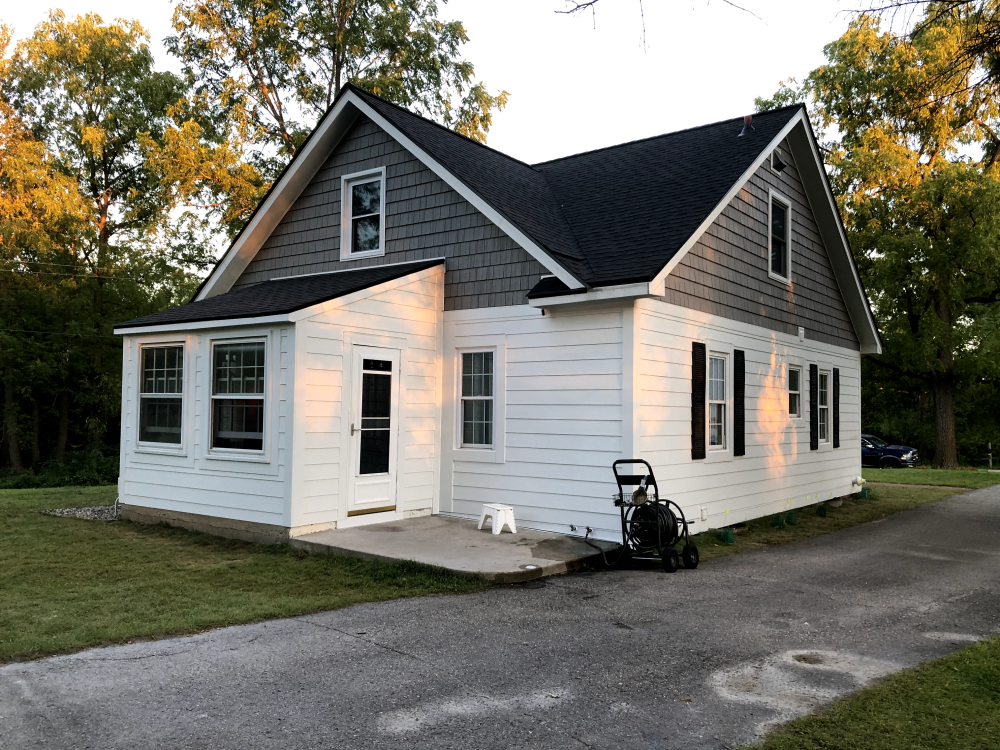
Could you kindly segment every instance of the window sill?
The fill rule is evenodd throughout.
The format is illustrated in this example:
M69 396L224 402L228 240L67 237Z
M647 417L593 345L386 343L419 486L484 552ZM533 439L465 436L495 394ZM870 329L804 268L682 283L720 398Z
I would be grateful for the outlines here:
M247 463L270 463L269 457L262 453L246 452L221 452L217 449L206 452L205 459Z
M706 457L703 462L707 463L728 462L734 459L732 449L728 448L724 449L714 449L709 448L706 452Z
M359 253L346 253L341 256L341 261L349 261L353 260L377 257L381 257L385 255L385 251L381 249L377 251L370 251Z
M500 453L495 446L491 448L481 448L463 447L453 449L453 460L458 461L478 462L487 463L503 463Z
M138 443L133 452L137 453L155 455L165 455L181 457L187 457L186 447L180 446L176 448L167 447L167 444L148 444Z
M782 284L787 285L791 285L792 281L790 277L783 277L775 273L769 269L768 274L769 278Z

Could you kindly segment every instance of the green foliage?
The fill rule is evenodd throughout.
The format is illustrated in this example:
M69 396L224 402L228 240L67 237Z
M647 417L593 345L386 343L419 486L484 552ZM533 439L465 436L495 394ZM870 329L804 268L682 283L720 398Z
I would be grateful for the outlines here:
M11 469L0 470L0 489L24 489L91 486L105 486L117 483L119 471L119 457L117 445L105 448L71 452L61 461L47 460L16 475Z
M771 527L776 529L781 530L786 528L786 523L785 519L782 515L778 514L771 517L770 522Z
M111 504L117 495L115 487L0 491L0 589L4 592L0 613L0 663L135 639L201 632L206 629L339 608L354 604L422 595L471 592L485 589L489 584L412 562L367 561L331 555L311 555L284 545L253 545L160 526L143 526L122 521L107 523L43 515L42 509Z
M724 544L735 544L735 534L733 529L729 528L724 528L719 531L719 541Z
M796 512L792 511L787 514L785 518L786 523L792 526L797 525L799 520Z
M828 514L828 510L826 504L821 504L816 507L816 516L820 518L827 518Z
M460 48L469 39L460 21L441 21L435 0L179 0L172 19L176 34L166 40L167 48L185 64L186 76L196 92L188 99L197 121L180 123L160 153L151 148L168 184L180 184L189 198L199 197L204 206L212 195L225 197L222 220L233 236L267 187L302 144L313 126L331 105L344 84L350 82L398 104L420 112L473 139L485 142L495 112L506 106L507 91L491 94L483 83L475 81L473 64L460 56Z

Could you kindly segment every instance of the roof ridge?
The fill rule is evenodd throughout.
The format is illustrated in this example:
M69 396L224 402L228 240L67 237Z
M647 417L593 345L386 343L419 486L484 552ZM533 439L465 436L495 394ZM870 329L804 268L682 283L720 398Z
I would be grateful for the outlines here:
M738 122L741 117L729 118L698 126L694 126L647 137L580 152L540 162L530 165L533 169L556 162L637 144L717 126L730 122ZM753 116L766 115L790 109L804 108L805 104L800 102L795 104L754 113Z
M452 135L463 139L481 148L485 149L527 168L532 171L536 171L532 165L497 149L493 148L470 137L439 123L432 119L412 111L396 103L383 98L352 83L346 83L343 88L350 88L360 93L374 98L381 102L406 114L421 120Z

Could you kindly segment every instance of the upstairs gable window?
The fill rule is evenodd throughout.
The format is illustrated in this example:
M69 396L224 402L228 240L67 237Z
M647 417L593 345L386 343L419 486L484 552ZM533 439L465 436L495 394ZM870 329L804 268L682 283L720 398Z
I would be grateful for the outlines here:
M790 278L790 227L791 211L789 202L772 193L770 197L769 226L769 276L787 282Z
M384 254L384 170L345 176L342 183L343 206L341 248L341 259L375 256Z

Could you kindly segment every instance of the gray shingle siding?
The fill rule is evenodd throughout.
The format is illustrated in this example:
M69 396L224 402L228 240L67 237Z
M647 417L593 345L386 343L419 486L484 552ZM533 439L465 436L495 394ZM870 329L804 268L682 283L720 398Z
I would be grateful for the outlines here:
M860 346L794 163L777 175L766 161L666 279L665 301L704 312L794 335L804 326L807 338L857 350ZM790 287L768 276L768 215L769 187L787 197L792 202L792 283ZM791 162L790 150L783 143L782 153L786 161Z
M526 304L525 294L547 272L536 260L373 122L362 115L273 232L233 287L238 288L278 277L446 257L445 310L451 310ZM382 166L386 167L385 256L349 261L340 261L340 176Z

